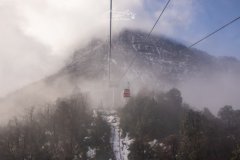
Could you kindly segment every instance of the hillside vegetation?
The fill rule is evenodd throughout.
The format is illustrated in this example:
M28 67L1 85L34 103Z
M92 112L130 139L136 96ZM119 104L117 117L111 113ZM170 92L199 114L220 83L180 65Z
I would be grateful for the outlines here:
M106 122L97 113L93 113L88 104L85 96L81 94L70 97L57 100L56 104L48 106L44 111L38 112L34 112L34 108L30 110L23 119L18 120L18 119L11 120L8 125L0 129L0 159L3 160L67 160L108 159L112 158L112 153L110 143L110 129Z
M125 133L127 133L135 140L130 147L129 160L156 160L160 159L169 160L240 160L240 115L240 110L235 110L230 106L226 106L220 109L216 118L206 107L203 111L196 111L192 109L187 105L183 103L180 91L176 89L169 90L169 92L156 94L156 93L139 94L138 96L131 98L124 108L119 111L121 121L120 125Z
M234 110L232 106L226 106L220 109L217 116L213 115L207 108L201 111L194 110L188 105L184 103L182 98L181 93L178 89L172 89L165 93L141 92L136 96L130 98L126 105L119 109L117 113L120 119L118 124L116 119L112 118L111 123L115 128L119 128L119 139L123 139L129 136L129 154L127 155L129 160L234 160L239 160L240 152L240 110ZM113 150L113 143L125 146L127 144L121 144L113 138L115 131L108 121L102 117L111 112L102 110L97 111L93 110L84 94L75 94L68 98L62 98L57 100L54 104L48 105L40 111L35 111L34 108L30 109L23 118L16 118L12 120L4 127L0 128L0 159L3 160L103 160L114 160L120 151ZM114 116L110 114L109 118Z

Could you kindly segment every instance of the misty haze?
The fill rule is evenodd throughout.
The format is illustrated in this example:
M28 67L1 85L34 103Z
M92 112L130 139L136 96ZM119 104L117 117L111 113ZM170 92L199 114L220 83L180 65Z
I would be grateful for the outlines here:
M240 160L240 29L240 2L236 0L203 1L191 0L108 0L104 1L90 0L86 1L82 0L0 0L0 132L0 160Z

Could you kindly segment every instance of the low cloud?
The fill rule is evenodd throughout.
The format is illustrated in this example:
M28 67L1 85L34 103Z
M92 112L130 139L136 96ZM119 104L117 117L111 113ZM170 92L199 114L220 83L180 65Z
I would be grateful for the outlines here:
M104 18L104 14L109 11L109 1L104 1L90 0L86 1L82 0L31 0L0 0L0 32L1 36L0 45L0 77L1 75L0 85L1 89L0 96L3 96L23 86L40 79L57 71L63 65L65 60L73 53L73 51L86 44L93 38L100 37L106 40L108 39L109 22L108 18ZM124 20L114 21L113 28L114 32L118 32L123 28L135 28L149 31L159 14L165 3L161 1L153 1L153 5L159 6L159 10L147 11L145 4L147 0L134 0L130 1L124 0L120 1L113 1L113 9L120 12L125 11L129 11L135 15L134 19L127 21ZM191 23L193 8L193 0L178 0L176 1L171 1L170 5L163 17L160 24L156 28L155 33L164 33L168 35L174 35L179 27L186 28Z
M235 109L239 109L240 100L239 98L240 90L239 85L240 79L239 75L237 75L233 73L220 73L218 74L214 74L210 76L206 77L202 77L192 78L185 81L179 86L180 90L182 91L184 100L188 103L197 108L201 108L202 109L205 107L210 108L216 115L220 108L224 107L226 105L232 105Z

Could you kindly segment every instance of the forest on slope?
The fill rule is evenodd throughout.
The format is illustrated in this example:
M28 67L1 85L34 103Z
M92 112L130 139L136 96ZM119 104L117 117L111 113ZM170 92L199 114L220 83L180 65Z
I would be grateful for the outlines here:
M130 99L126 106L120 110L121 126L124 132L129 134L130 137L134 139L134 141L130 147L129 160L156 160L160 159L169 160L240 160L240 110L234 110L232 106L225 106L220 109L217 116L213 115L207 108L201 111L194 110L188 105L183 103L180 90L172 89L166 93L139 93L139 95Z
M129 136L132 141L129 147L128 160L202 160L239 160L240 156L240 110L234 110L232 106L225 106L220 109L217 116L213 115L206 107L204 110L195 110L183 101L181 93L178 89L172 89L167 92L154 92L148 91L140 92L135 97L131 97L123 107L118 109L117 113L120 119L121 137ZM104 118L103 114L109 113L107 111L94 109L90 106L86 95L79 93L66 98L59 99L53 104L49 104L39 111L32 109L27 111L24 117L20 117L10 120L7 126L0 127L0 159L5 160L18 160L22 159L27 160L104 160L115 159L113 150L111 145L111 127Z
M98 113L92 111L87 101L87 97L82 94L77 94L67 98L58 99L55 104L49 105L40 111L34 111L34 109L29 110L24 118L16 118L10 121L7 126L0 128L0 159L3 160L69 160L106 159L106 160L112 158L113 154L111 150L110 141L110 129L106 122L100 117Z

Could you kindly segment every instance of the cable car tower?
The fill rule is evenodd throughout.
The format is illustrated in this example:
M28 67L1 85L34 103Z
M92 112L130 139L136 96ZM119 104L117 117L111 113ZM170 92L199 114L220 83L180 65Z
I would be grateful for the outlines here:
M112 51L112 13L113 15L112 6L112 0L110 0L110 23L108 24L110 24L109 28L110 26L109 34L110 32L109 37L109 45L108 62L108 82L109 88L112 88L113 90L112 95L113 93L112 99L113 97L113 106L115 106L115 90L117 87L117 85L113 83L111 76L111 67ZM130 88L130 84L128 81L128 85L123 91L123 98L126 100L130 98L131 96Z
M110 26L109 30L110 28L109 42L109 46L108 61L108 81L110 87L111 79L111 60L112 46L112 0L110 0Z
M115 104L115 91L116 85L114 85L114 84L111 80L111 61L112 57L111 59L112 55L112 0L110 0L110 21L109 26L110 24L109 28L110 26L109 30L110 28L109 33L110 33L109 36L109 45L108 60L108 83L109 89L112 88L112 104L114 108Z

